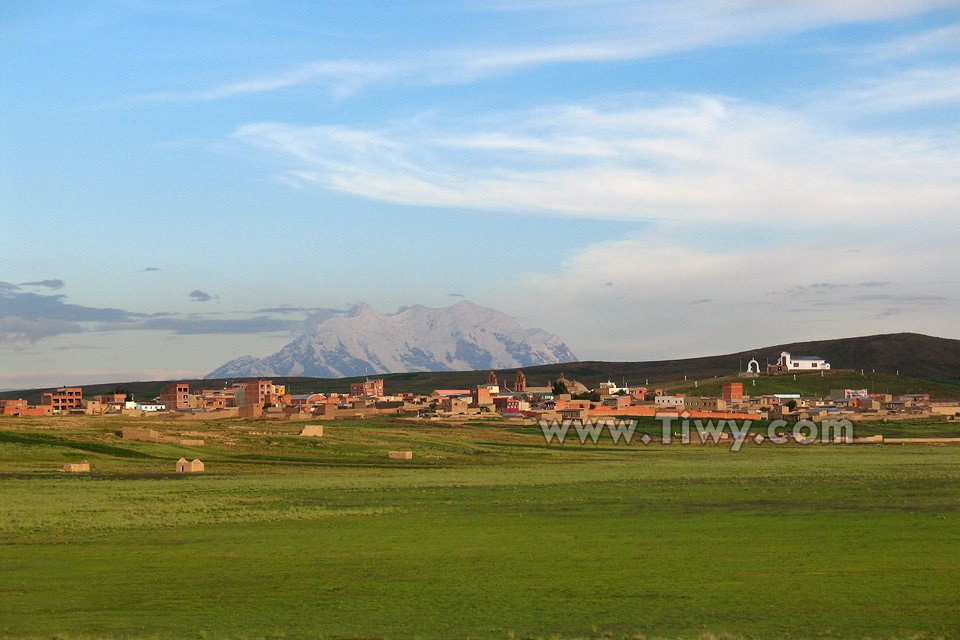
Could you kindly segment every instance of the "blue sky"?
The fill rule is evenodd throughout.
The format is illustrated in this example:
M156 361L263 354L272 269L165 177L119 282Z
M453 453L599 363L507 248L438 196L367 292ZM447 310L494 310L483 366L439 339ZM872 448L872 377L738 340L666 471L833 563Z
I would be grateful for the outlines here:
M0 388L201 374L240 354L267 355L286 343L315 308L342 308L360 299L387 313L403 305L445 306L465 297L561 335L581 359L648 359L702 355L797 340L910 330L960 339L960 119L960 7L957 2L704 0L636 2L557 0L393 3L113 2L11 2L0 5L0 210L5 248L0 256Z

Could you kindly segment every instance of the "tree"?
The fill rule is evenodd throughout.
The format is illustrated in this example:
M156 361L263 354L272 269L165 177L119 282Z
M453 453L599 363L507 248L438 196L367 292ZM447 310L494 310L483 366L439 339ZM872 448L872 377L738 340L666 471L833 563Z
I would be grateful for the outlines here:
M797 404L796 400L792 399L785 404L792 413L796 408Z
M555 396L569 393L567 386L564 380L556 380L552 386L552 391Z

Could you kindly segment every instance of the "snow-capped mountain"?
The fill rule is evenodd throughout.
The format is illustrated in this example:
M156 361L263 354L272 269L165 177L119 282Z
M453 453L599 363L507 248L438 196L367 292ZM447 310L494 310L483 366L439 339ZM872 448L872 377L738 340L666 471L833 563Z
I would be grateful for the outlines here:
M326 319L305 332L278 352L261 359L245 356L226 363L206 376L211 379L250 376L291 376L344 377L396 372L497 369L576 361L573 354L559 337L539 329L524 329L514 320L502 312L463 301L448 308L433 309L418 305L391 315L382 314L364 303L358 303L344 315Z

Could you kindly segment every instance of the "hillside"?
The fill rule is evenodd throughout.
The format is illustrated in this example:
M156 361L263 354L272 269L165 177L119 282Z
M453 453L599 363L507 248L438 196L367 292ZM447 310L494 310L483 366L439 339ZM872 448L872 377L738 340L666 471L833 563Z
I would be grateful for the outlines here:
M872 393L887 393L893 395L901 395L911 393L928 393L935 398L960 398L960 385L886 374L845 370L833 370L823 374L812 372L793 375L764 376L754 379L745 379L733 376L673 382L662 385L668 393L685 393L689 395L720 396L723 385L728 382L741 382L744 386L744 395L757 396L779 393L798 393L806 397L825 397L831 390L849 388L855 389L866 388Z
M817 355L829 361L834 369L864 370L926 380L932 380L960 384L960 340L941 338L911 333L899 333L784 344L723 355L685 359L642 362L581 362L562 366L568 377L587 378L608 376L614 379L626 376L629 382L638 383L637 377L649 378L651 382L682 379L685 375L692 379L727 375L744 369L751 358L757 359L763 370L767 363L777 360L781 351L787 351L797 355Z
M592 361L545 365L524 368L530 386L543 385L562 374L591 386L607 379L634 384L666 385L677 390L689 390L695 380L720 382L712 379L733 375L755 357L762 366L785 350L798 355L819 355L830 361L835 370L822 379L817 376L798 376L806 389L835 388L842 386L872 387L893 393L928 392L938 397L960 397L960 341L908 333L900 333L773 346L719 356L647 362L604 362ZM486 371L415 372L382 375L387 390L425 393L437 388L468 388L484 381ZM272 377L277 383L286 383L293 393L309 391L340 392L349 390L349 383L363 378ZM121 387L145 398L157 395L167 382L163 381L147 382L123 382L84 386L85 394L93 395ZM216 388L240 377L214 380L189 380L191 388ZM792 376L764 377L761 388L791 386ZM41 390L0 392L0 398L22 397L35 402ZM496 371L502 380L511 381L516 368ZM838 369L865 370L864 378ZM712 386L704 386L704 393L714 393ZM685 375L689 383L685 388L682 382Z

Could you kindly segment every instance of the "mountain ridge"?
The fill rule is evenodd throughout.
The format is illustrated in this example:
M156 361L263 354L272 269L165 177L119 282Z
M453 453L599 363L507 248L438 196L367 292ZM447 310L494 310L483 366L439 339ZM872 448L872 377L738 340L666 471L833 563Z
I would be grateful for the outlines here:
M226 362L205 377L212 379L227 377L300 375L326 377L337 377L423 371L455 371L549 364L577 360L561 338L540 329L524 329L514 320L502 312L467 301L462 301L454 305L437 309L416 305L388 315L377 311L365 303L359 302L342 315L327 318L308 329L276 353L259 359L248 355Z

